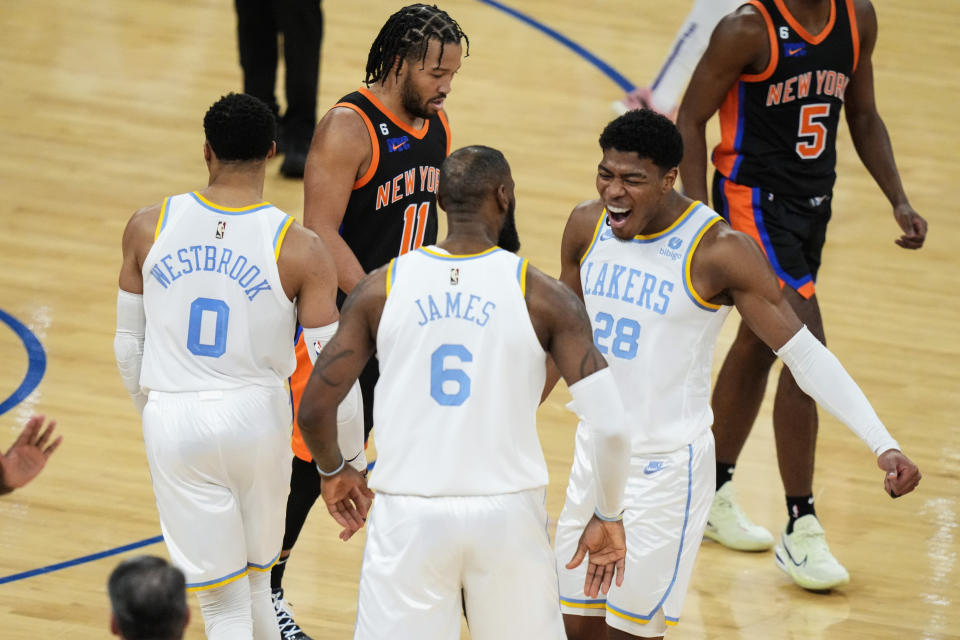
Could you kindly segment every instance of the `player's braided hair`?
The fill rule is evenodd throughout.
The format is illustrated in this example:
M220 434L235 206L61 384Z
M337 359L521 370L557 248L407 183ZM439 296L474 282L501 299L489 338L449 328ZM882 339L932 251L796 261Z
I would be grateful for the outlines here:
M435 5L413 4L401 9L388 18L372 45L367 59L365 84L368 86L385 80L395 60L399 57L399 63L395 72L398 76L404 60L409 58L418 60L424 64L430 40L435 38L440 44L440 58L442 58L445 44L459 44L461 39L466 42L467 48L466 55L469 55L469 40L456 21Z

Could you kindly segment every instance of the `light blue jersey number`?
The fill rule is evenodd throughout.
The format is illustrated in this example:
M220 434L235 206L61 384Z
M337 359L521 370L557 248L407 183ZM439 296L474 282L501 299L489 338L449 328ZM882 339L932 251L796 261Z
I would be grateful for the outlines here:
M227 329L229 318L229 307L223 300L199 297L191 303L190 310L187 344L188 350L195 355L217 358L223 355L226 349ZM201 330L204 311L216 314L214 340L212 344L201 344Z
M471 380L464 370L455 368L444 368L444 361L446 357L456 358L463 362L473 362L473 357L463 344L443 344L432 353L431 360L430 393L437 403L444 406L460 406L466 401L470 394L471 388ZM456 392L451 394L443 389L446 382L456 383Z
M595 317L594 322L597 327L594 332L594 341L597 348L604 355L610 353L615 357L628 360L636 357L638 349L638 342L641 330L640 324L633 319L624 317L615 320L613 316L604 312L598 312ZM613 340L609 347L605 343L613 334Z

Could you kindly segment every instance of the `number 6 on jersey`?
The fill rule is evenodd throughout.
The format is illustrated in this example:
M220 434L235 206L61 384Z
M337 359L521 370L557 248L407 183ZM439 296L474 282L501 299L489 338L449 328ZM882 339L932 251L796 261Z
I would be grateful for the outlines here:
M471 380L463 369L451 368L444 368L446 357L457 358L463 363L473 362L473 357L469 350L462 344L443 344L431 354L430 394L438 404L445 406L460 406L466 401L470 394L471 388Z

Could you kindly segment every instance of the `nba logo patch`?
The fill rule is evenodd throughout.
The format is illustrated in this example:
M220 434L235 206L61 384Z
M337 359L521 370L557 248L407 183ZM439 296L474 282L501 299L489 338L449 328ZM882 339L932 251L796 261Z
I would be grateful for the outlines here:
M221 239L224 237L226 224L224 220L218 220L217 225L215 236L216 239Z
M313 345L314 351L316 356L319 356L322 348L322 344L317 340L315 340Z
M459 282L459 268L451 268L450 273L450 285L457 285Z

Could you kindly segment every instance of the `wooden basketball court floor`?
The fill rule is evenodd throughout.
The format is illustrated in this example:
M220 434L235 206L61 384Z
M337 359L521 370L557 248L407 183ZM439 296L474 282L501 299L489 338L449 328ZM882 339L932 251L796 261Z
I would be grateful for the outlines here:
M116 373L112 350L121 230L134 209L204 184L201 115L219 95L240 88L232 2L224 0L65 3L52 0L5 0L0 12L0 312L0 400L13 396L0 419L0 447L6 448L31 412L56 416L65 439L48 468L31 486L0 499L0 638L97 638L107 636L106 576L121 558L140 553L164 554L137 417ZM831 228L818 290L831 347L863 387L890 429L925 473L918 492L895 501L884 495L872 455L844 427L822 412L815 495L832 550L853 574L850 586L829 594L806 593L775 568L772 553L742 554L704 543L680 624L670 638L955 638L960 634L960 369L956 203L958 128L960 7L951 0L877 1L881 33L875 60L878 99L912 203L931 223L927 244L919 253L898 249L890 208L855 155L845 125L841 128L839 172ZM593 197L598 135L621 91L614 79L573 49L490 1L450 0L442 4L470 34L471 47L448 103L455 147L478 142L503 149L514 168L523 253L550 273L558 274L558 245L565 218L576 202ZM644 0L508 0L509 6L573 41L639 85L652 79L691 3ZM341 544L324 508L315 508L288 567L285 585L301 625L315 638L350 638L363 538ZM360 84L369 42L399 1L326 2L320 104L323 109ZM758 522L777 532L785 523L782 490L776 468L768 402L742 457L735 481L743 507ZM547 508L554 519L560 511L573 444L574 417L562 408L568 393L561 387L540 411L540 430L551 473ZM277 159L269 167L266 197L299 218L302 210L302 183L280 178ZM42 379L26 347L34 335L47 355ZM729 319L718 348L718 362L732 338L737 320ZM196 602L187 638L204 637Z

